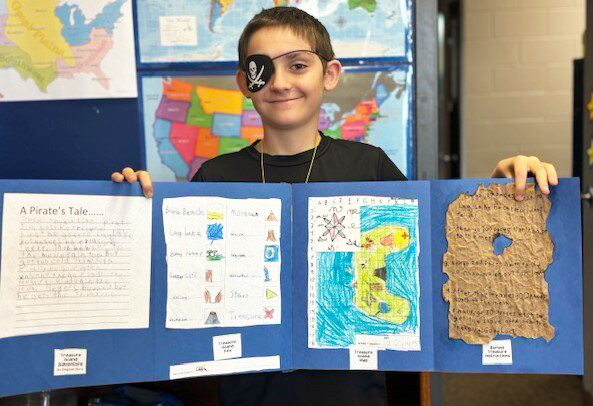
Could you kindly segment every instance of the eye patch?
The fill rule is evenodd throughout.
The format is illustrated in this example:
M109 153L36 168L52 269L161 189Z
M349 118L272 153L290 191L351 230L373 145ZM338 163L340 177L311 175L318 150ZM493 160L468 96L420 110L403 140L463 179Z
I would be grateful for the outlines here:
M249 56L246 60L246 67L245 71L249 90L252 92L256 92L262 89L267 84L274 72L274 67L272 59L269 56L256 54Z
M245 62L244 70L246 74L247 84L250 91L254 93L260 90L268 83L275 71L273 60L277 59L284 56L298 52L307 52L315 54L324 60L329 61L329 59L324 57L316 52L308 50L295 50L277 56L272 58L266 55L258 54L252 55L247 58Z

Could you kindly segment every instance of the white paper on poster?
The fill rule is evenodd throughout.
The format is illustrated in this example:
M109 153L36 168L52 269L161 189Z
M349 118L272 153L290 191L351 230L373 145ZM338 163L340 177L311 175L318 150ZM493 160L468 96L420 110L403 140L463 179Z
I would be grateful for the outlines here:
M4 198L2 233L2 250L0 284L0 337L5 337L68 331L111 329L149 328L152 200L141 197L103 196L5 193Z
M198 34L197 29L196 16L192 15L188 15L184 16L160 16L159 19L161 46L198 46Z
M371 347L381 350L415 351L420 351L421 349L419 335L415 334L401 334L397 335L393 334L389 334L380 336L361 334L355 334L355 342L356 346Z
M281 323L281 291L280 286L281 252L281 199L231 199L215 197L180 197L163 199L163 220L167 265L167 328L201 328L277 324Z
M253 357L234 359L215 361L209 361L188 363L170 366L170 380L177 379L201 376L218 375L244 372L268 370L276 370L280 368L280 358L277 354L276 356L258 357Z

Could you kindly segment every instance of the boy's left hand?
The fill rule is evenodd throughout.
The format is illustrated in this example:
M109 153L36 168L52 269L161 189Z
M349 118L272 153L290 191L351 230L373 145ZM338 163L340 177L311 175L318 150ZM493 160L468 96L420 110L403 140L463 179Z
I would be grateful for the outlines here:
M556 169L552 164L540 161L540 159L534 156L528 156L520 155L504 159L498 162L491 176L494 178L515 178L515 199L519 201L524 199L527 175L531 173L534 176L542 194L547 195L550 193L549 186L554 186L558 184L558 179Z

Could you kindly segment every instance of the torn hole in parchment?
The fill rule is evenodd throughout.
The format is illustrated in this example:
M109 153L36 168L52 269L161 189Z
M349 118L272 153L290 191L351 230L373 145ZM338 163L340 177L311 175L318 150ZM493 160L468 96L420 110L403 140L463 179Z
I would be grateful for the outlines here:
M512 239L511 239L506 236L502 234L498 234L494 237L493 244L493 253L498 256L503 254L504 250L512 244Z

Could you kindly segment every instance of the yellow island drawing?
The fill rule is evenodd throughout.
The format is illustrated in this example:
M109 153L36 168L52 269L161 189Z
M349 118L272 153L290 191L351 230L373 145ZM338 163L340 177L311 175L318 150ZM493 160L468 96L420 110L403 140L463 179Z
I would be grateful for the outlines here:
M387 279L386 256L392 253L403 251L409 247L410 241L409 231L405 227L391 226L381 226L363 234L361 242L361 250L355 254L355 276L353 285L355 290L354 301L355 306L368 315L390 323L401 324L405 322L410 314L410 304L408 300L391 294L387 292Z

